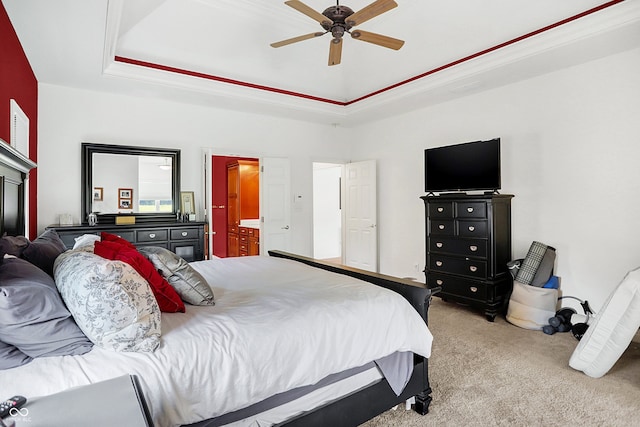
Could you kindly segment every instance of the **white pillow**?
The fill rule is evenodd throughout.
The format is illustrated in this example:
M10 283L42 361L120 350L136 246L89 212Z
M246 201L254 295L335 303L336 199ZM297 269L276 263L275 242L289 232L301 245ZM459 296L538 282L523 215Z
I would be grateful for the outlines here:
M117 351L131 351L150 352L155 350L160 343L161 329L161 316L159 307L147 281L143 278L129 265L120 261L111 261L89 252L71 250L60 255L56 260L54 266L54 276L57 288L79 327L94 344L100 347Z
M101 241L101 236L94 234L84 234L79 236L74 239L75 243L72 250L84 250L88 251L93 252L94 245L96 241Z

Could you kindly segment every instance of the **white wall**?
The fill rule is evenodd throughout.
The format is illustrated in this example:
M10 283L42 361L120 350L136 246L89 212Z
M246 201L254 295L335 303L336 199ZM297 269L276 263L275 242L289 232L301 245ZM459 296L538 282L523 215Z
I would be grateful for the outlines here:
M556 274L560 276L564 294L587 299L597 310L628 270L639 266L640 216L640 53L637 49L540 77L362 126L354 132L359 142L354 145L353 159L378 159L380 260L382 272L399 276L416 276L416 270L423 270L425 261L424 206L419 196L424 195L423 150L430 147L495 137L502 137L502 193L515 194L512 204L513 258L524 257L532 241L537 240L557 248Z
M312 161L343 162L349 147L335 135L342 129L298 121L241 113L147 98L109 94L45 84L39 84L39 99L38 232L58 221L60 213L71 213L75 222L81 221L81 142L88 142L172 148L181 148L182 175L181 186L183 191L194 191L199 218L202 219L204 174L201 166L204 147L228 151L227 147L245 153L252 153L256 156L287 157L291 158L292 194L303 195L302 201L292 213L292 250L308 256L312 255Z
M342 255L342 219L340 197L341 197L340 182L343 166L329 163L314 163L313 184L313 225L314 229L313 240L314 247L313 256L320 259L337 258Z

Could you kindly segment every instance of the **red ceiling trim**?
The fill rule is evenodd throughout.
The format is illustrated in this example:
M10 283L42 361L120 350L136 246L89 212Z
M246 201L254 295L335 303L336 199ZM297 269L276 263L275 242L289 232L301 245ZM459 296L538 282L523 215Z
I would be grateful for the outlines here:
M189 76L266 91L342 106L347 106L369 98L423 78L500 49L566 24L597 12L622 2L626 0L612 0L600 5L547 26L473 54L386 87L349 101L339 101L273 87L197 72L119 56L115 56L115 61Z
M252 83L208 74L157 64L119 56L115 56L115 61L169 72L221 82L241 86L278 93L332 104L344 106L347 103L291 91Z

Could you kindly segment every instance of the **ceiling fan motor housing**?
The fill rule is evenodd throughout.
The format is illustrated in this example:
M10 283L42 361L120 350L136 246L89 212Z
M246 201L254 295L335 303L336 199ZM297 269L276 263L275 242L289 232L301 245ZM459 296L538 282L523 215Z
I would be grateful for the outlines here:
M321 24L324 29L331 32L334 40L338 40L342 38L345 32L351 29L353 25L351 25L347 22L347 18L355 12L348 7L340 5L336 6L332 6L324 10L322 14L331 20L333 24L327 22Z

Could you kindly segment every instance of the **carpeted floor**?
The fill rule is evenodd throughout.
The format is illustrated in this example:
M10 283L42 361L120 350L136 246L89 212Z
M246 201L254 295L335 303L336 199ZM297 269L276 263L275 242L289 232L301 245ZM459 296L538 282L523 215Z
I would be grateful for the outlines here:
M391 410L365 423L364 427L463 426L626 426L640 425L640 333L636 337L622 357L604 377L595 380L567 366L569 359L578 342L570 333L559 333L549 336L540 331L530 331L511 325L500 315L494 323L488 322L480 311L434 298L430 311L430 328L435 338L430 365L430 380L433 391L429 415L422 416L402 408Z

